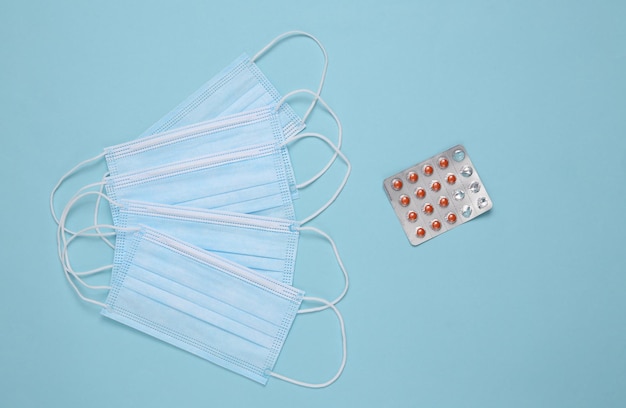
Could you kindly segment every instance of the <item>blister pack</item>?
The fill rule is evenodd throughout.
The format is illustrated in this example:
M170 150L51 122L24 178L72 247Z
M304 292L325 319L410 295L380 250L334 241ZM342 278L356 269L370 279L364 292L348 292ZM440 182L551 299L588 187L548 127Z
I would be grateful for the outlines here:
M476 217L492 209L492 202L465 148L460 144L441 153L391 176L384 180L384 188L395 212L411 244L416 246Z

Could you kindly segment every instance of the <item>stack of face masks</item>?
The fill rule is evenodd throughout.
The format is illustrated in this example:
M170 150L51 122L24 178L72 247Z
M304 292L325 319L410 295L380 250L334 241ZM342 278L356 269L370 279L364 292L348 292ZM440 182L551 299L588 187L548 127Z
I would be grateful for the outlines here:
M304 225L319 215L335 201L350 174L350 163L340 150L342 129L338 118L320 96L328 62L326 52L317 39L304 32L288 32L276 38L252 58L241 56L136 139L129 142L106 148L100 155L80 163L63 176L52 192L50 199L51 210L58 227L58 252L67 280L81 299L101 307L103 315L264 384L270 376L307 387L324 387L335 381L344 369L346 358L346 344L343 320L335 305L345 296L348 286L348 276L333 240L320 229ZM298 381L272 372L296 314L333 310L340 324L343 356L338 372L327 382L315 384ZM326 58L318 91L296 90L282 97L254 62L279 41L292 36L306 36L318 44ZM329 242L345 279L345 287L333 301L305 296L303 291L292 286L299 235L304 232L317 234ZM347 165L346 175L334 195L318 210L306 218L297 221L293 202L298 196L298 191L320 178L339 156ZM332 159L314 177L302 184L296 183L287 145L303 138L313 138L328 145L333 151ZM114 249L113 264L86 271L75 271L71 264L68 248L78 237L98 237ZM54 210L54 195L66 178L103 157L109 170L100 181L83 187L69 200L59 217ZM338 123L339 137L336 145L319 133L302 133L304 123L313 109L322 105ZM90 199L95 200L93 223L78 231L67 229L68 215L77 203ZM295 94L310 95L312 102L302 120L286 102ZM87 282L87 276L111 270L110 285L94 285ZM104 199L111 210L112 225L98 223L99 208ZM85 291L107 290L108 294L104 301L85 295ZM302 308L302 302L314 303L314 307Z

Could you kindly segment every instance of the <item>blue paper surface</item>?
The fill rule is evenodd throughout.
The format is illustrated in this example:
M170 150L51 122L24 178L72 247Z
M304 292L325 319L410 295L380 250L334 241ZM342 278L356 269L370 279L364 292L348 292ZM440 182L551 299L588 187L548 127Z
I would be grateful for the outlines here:
M626 200L626 3L617 1L526 2L323 1L157 2L4 1L0 5L0 114L3 240L0 252L4 263L0 277L0 407L250 406L261 407L626 407L626 261L623 206ZM273 379L264 387L171 346L101 317L97 308L80 301L65 280L56 255L55 226L48 211L48 195L60 176L80 161L98 154L106 146L133 139L243 52L253 55L276 35L294 28L311 32L325 44L331 61L323 96L341 118L345 131L343 149L354 169L347 187L330 209L311 223L334 237L351 277L350 291L339 307L345 316L349 357L344 375L330 388L310 391ZM384 178L456 144L466 146L495 204L490 212L419 247L410 246L380 186ZM333 375L341 358L338 325L330 312L297 317L275 371L306 381L324 381ZM259 61L259 66L281 92L317 86L323 59L314 43L298 37L283 42ZM341 291L342 280L327 243L311 234L302 234L294 284L312 296L331 298ZM290 149L297 179L304 181L324 165L331 152L315 141L300 141ZM346 170L339 160L328 175L301 193L296 210L302 219L326 201ZM96 240L73 247L77 270L110 263L111 250ZM101 162L72 177L59 193L57 210L79 186L99 180L106 168ZM312 116L307 130L320 131L336 141L336 128L321 109ZM294 108L302 115L310 99L294 97Z

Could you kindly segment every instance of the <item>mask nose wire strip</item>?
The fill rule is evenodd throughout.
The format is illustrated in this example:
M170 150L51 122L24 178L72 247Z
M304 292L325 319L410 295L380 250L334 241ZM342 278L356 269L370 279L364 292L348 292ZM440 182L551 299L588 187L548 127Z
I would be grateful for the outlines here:
M346 163L347 169L344 178L334 194L324 205L315 212L304 219L299 223L302 225L307 223L318 216L330 206L334 202L345 186L351 173L351 163L343 153L325 136L317 133L303 133L297 135L282 143L281 146L294 142L298 140L311 137L319 139L323 141Z
M342 340L342 360L339 368L336 374L329 380L323 383L309 383L297 380L268 370L267 374L275 378L300 386L310 388L323 388L328 386L335 382L340 376L345 368L347 357L347 346L345 328L343 317L337 308L331 303L324 299L313 297L304 297L303 300L316 302L324 304L334 312L339 322ZM299 314L302 311L298 311Z
M104 157L105 152L103 152L89 159L83 161L79 163L61 177L51 192L50 197L50 208L53 218L58 225L59 223L59 219L56 214L54 207L54 197L57 191L66 179L70 177L73 174L79 169L84 166L100 159Z
M324 64L319 85L318 88L317 93L313 94L317 97L313 101L303 117L305 123L314 108L322 91L324 85L328 67L328 55L326 49L316 37L309 33L302 31L295 30L293 31L286 32L276 37L252 57L251 60L254 63L270 49L274 47L279 42L287 38L297 36L304 36L314 41L319 47L324 57Z
M337 146L340 150L342 146L343 128L341 122L336 114L325 101L324 99L320 97L312 91L307 89L298 89L286 94L276 105L275 109L278 110L282 104L284 104L287 99L296 94L303 93L315 96L335 121L337 125L338 131ZM335 153L323 169L310 179L307 181L296 185L297 189L305 188L317 180L331 167L339 154Z
M339 254L338 250L334 241L329 235L322 231L314 227L298 227L299 231L310 231L318 234L326 239L330 244L332 248L336 258L338 264L344 276L344 288L338 297L323 306L316 307L304 309L299 310L298 313L307 313L316 312L327 309L330 305L334 305L341 301L346 294L348 290L349 284L349 277L347 271Z

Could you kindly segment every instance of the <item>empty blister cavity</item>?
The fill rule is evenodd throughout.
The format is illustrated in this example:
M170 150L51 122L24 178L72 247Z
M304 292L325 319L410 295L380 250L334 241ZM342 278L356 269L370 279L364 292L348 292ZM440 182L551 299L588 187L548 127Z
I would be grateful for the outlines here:
M470 184L469 189L474 194L479 192L481 188L480 184L478 181L474 181Z
M473 170L471 166L464 166L461 170L461 175L464 177L469 177L473 174Z
M453 158L456 162L460 162L464 160L465 158L465 152L461 149L455 149L453 153Z

